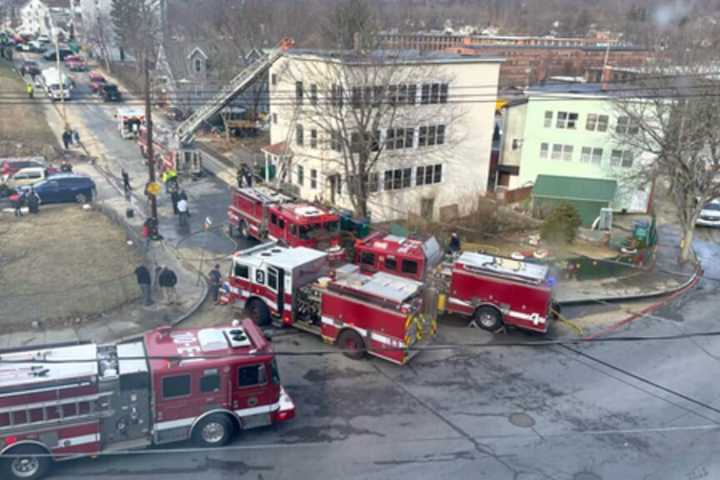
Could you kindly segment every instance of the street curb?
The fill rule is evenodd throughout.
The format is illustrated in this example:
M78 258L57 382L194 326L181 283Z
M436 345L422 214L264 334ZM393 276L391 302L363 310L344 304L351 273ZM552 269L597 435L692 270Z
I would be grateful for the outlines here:
M704 272L698 263L698 265L690 280L683 285L671 291L660 301L649 306L638 312L633 313L627 317L595 333L582 337L585 339L592 339L607 336L620 328L631 323L635 320L643 317L655 311L669 303L673 300L692 288L699 282Z

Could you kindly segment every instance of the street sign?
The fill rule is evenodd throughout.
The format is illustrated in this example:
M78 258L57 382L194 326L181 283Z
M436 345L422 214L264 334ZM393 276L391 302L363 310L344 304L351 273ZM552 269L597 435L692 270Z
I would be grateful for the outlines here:
M147 189L148 193L149 193L156 196L162 191L162 186L157 182L152 182L147 185Z

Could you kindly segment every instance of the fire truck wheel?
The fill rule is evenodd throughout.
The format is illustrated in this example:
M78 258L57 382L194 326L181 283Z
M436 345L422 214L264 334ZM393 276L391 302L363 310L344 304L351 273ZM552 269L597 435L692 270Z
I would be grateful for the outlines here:
M366 352L366 348L363 339L355 330L347 329L340 333L336 342L346 357L357 360L364 358Z
M6 455L12 455L12 457L6 459L2 459L2 464L0 477L15 480L34 480L42 478L49 470L51 466L51 458L47 456L48 452L40 447L29 445L22 445L8 451Z
M476 310L472 320L482 329L490 331L495 331L501 327L502 323L502 318L500 312L494 308L490 307L481 307Z
M217 447L226 445L229 441L233 432L233 426L232 422L227 415L217 414L213 414L200 421L193 430L192 440L197 445L203 447Z
M247 310L248 314L255 324L259 326L265 326L269 325L271 321L271 317L270 312L266 304L260 300L254 299L249 302L247 306Z

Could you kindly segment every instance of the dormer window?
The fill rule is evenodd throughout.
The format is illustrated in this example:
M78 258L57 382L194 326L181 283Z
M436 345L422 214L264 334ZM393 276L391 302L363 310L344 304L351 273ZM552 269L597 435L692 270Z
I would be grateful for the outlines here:
M197 58L194 60L194 64L195 72L197 73L201 73L202 71L202 63L201 59Z

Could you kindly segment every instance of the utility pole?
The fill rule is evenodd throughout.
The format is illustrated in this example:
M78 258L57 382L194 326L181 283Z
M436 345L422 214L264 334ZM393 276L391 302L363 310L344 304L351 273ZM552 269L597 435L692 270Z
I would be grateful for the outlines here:
M56 28L52 19L50 12L48 12L48 17L51 29L51 35L53 35L54 39L56 58L56 68L58 76L58 84L60 88L61 108L65 131L69 130L69 124L67 118L65 102L65 81L62 69L62 64L60 56L59 43L59 29Z
M149 182L154 184L156 180L155 171L155 164L153 138L153 126L151 112L150 72L148 55L146 51L144 60L145 86L145 110L146 132ZM157 204L156 194L148 192L151 206L151 216L154 220L156 225L158 225Z

